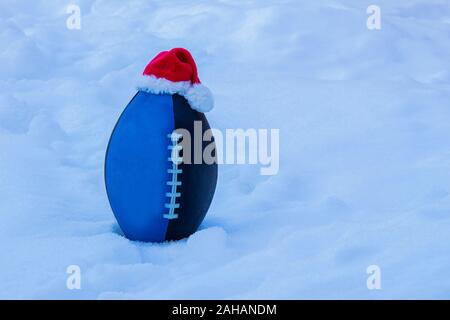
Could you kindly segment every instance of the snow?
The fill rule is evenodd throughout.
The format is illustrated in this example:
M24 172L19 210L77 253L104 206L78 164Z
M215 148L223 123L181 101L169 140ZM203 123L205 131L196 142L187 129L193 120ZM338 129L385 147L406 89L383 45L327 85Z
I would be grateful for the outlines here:
M354 298L373 299L450 297L450 107L450 3L446 0L378 1L374 3L356 0L274 1L143 1L96 0L60 1L1 1L0 6L0 268L0 298L134 299L261 298ZM214 93L216 107L206 115L214 128L280 128L280 170L276 176L261 176L257 165L220 165L218 188L210 210L200 230L186 240L160 244L131 242L122 236L109 207L103 181L103 161L108 138L119 115L135 92L135 80L155 53L175 47L188 47L198 63L200 78ZM69 30L66 26L68 4L75 3L81 7L81 30ZM381 30L368 30L366 8L373 3L381 7ZM81 270L81 290L67 290L67 266L78 265ZM368 290L366 268L376 264L381 270L381 290Z

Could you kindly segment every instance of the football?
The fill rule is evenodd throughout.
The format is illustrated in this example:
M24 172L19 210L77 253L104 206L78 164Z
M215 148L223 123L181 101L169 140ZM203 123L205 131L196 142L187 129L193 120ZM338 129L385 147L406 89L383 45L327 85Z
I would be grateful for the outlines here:
M111 135L105 158L105 179L106 189L111 208L124 235L131 240L150 242L160 242L185 238L196 231L205 217L213 198L217 181L218 170L214 147L214 139L211 133L209 140L198 143L188 143L195 134L203 136L211 129L204 113L197 110L210 109L212 102L205 100L205 87L199 83L196 73L196 66L186 49L174 49L162 53L152 60L144 73L144 84L139 86L136 94L123 111ZM164 72L168 65L175 64L178 69L188 69L187 75L192 77L180 80L169 76L157 68L159 62ZM192 155L200 151L202 155L207 148L213 161L192 161ZM151 64L156 65L156 71L147 72Z

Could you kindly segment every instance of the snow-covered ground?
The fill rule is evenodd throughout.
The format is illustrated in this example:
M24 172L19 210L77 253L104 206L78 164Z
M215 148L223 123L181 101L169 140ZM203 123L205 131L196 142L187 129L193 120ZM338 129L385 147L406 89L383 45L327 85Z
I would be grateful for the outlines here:
M68 1L0 1L0 298L367 298L450 298L450 84L450 4L448 0L372 1L348 0L274 1L223 0L219 1L161 1L75 0L81 9L81 30L69 30L66 25ZM121 236L108 204L103 181L103 161L109 135L121 112L135 92L135 79L156 52L179 46L188 48L197 60L201 80L215 92L216 107L207 117L215 128L280 128L280 172L274 176L260 176L258 165L221 166L217 192L201 230L186 240L161 244L134 243ZM66 268L70 265L81 266L81 290L66 289ZM368 30L366 8L373 3L381 8L381 30ZM367 290L367 266L378 265L381 271L381 290Z

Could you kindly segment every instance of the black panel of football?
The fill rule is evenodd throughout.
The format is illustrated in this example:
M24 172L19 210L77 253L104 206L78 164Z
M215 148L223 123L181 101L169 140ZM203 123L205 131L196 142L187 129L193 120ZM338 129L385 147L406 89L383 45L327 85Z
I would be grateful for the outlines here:
M189 131L191 135L191 164L183 163L178 167L183 170L179 179L182 183L177 190L182 193L177 202L180 203L180 208L176 210L179 218L170 220L166 235L166 240L177 240L187 237L197 230L204 218L208 210L213 198L217 182L218 170L217 161L211 164L206 164L202 157L202 162L198 164L194 164L194 139L199 139L199 137L194 137L194 121L202 121L202 136L210 127L205 115L192 109L185 98L177 94L173 94L173 108L175 129L185 129ZM211 141L202 141L202 154L206 146L214 142L214 137ZM215 150L212 155L216 157ZM182 152L183 156L186 153Z

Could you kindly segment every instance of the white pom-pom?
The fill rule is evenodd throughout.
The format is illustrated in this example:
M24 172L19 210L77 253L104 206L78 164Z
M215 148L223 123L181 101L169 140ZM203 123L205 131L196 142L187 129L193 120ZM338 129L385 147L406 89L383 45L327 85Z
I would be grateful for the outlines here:
M209 111L213 109L214 105L214 101L213 96L210 90L205 86L201 84L195 84L187 90L184 94L184 96L190 104L191 108L197 111L204 113Z

